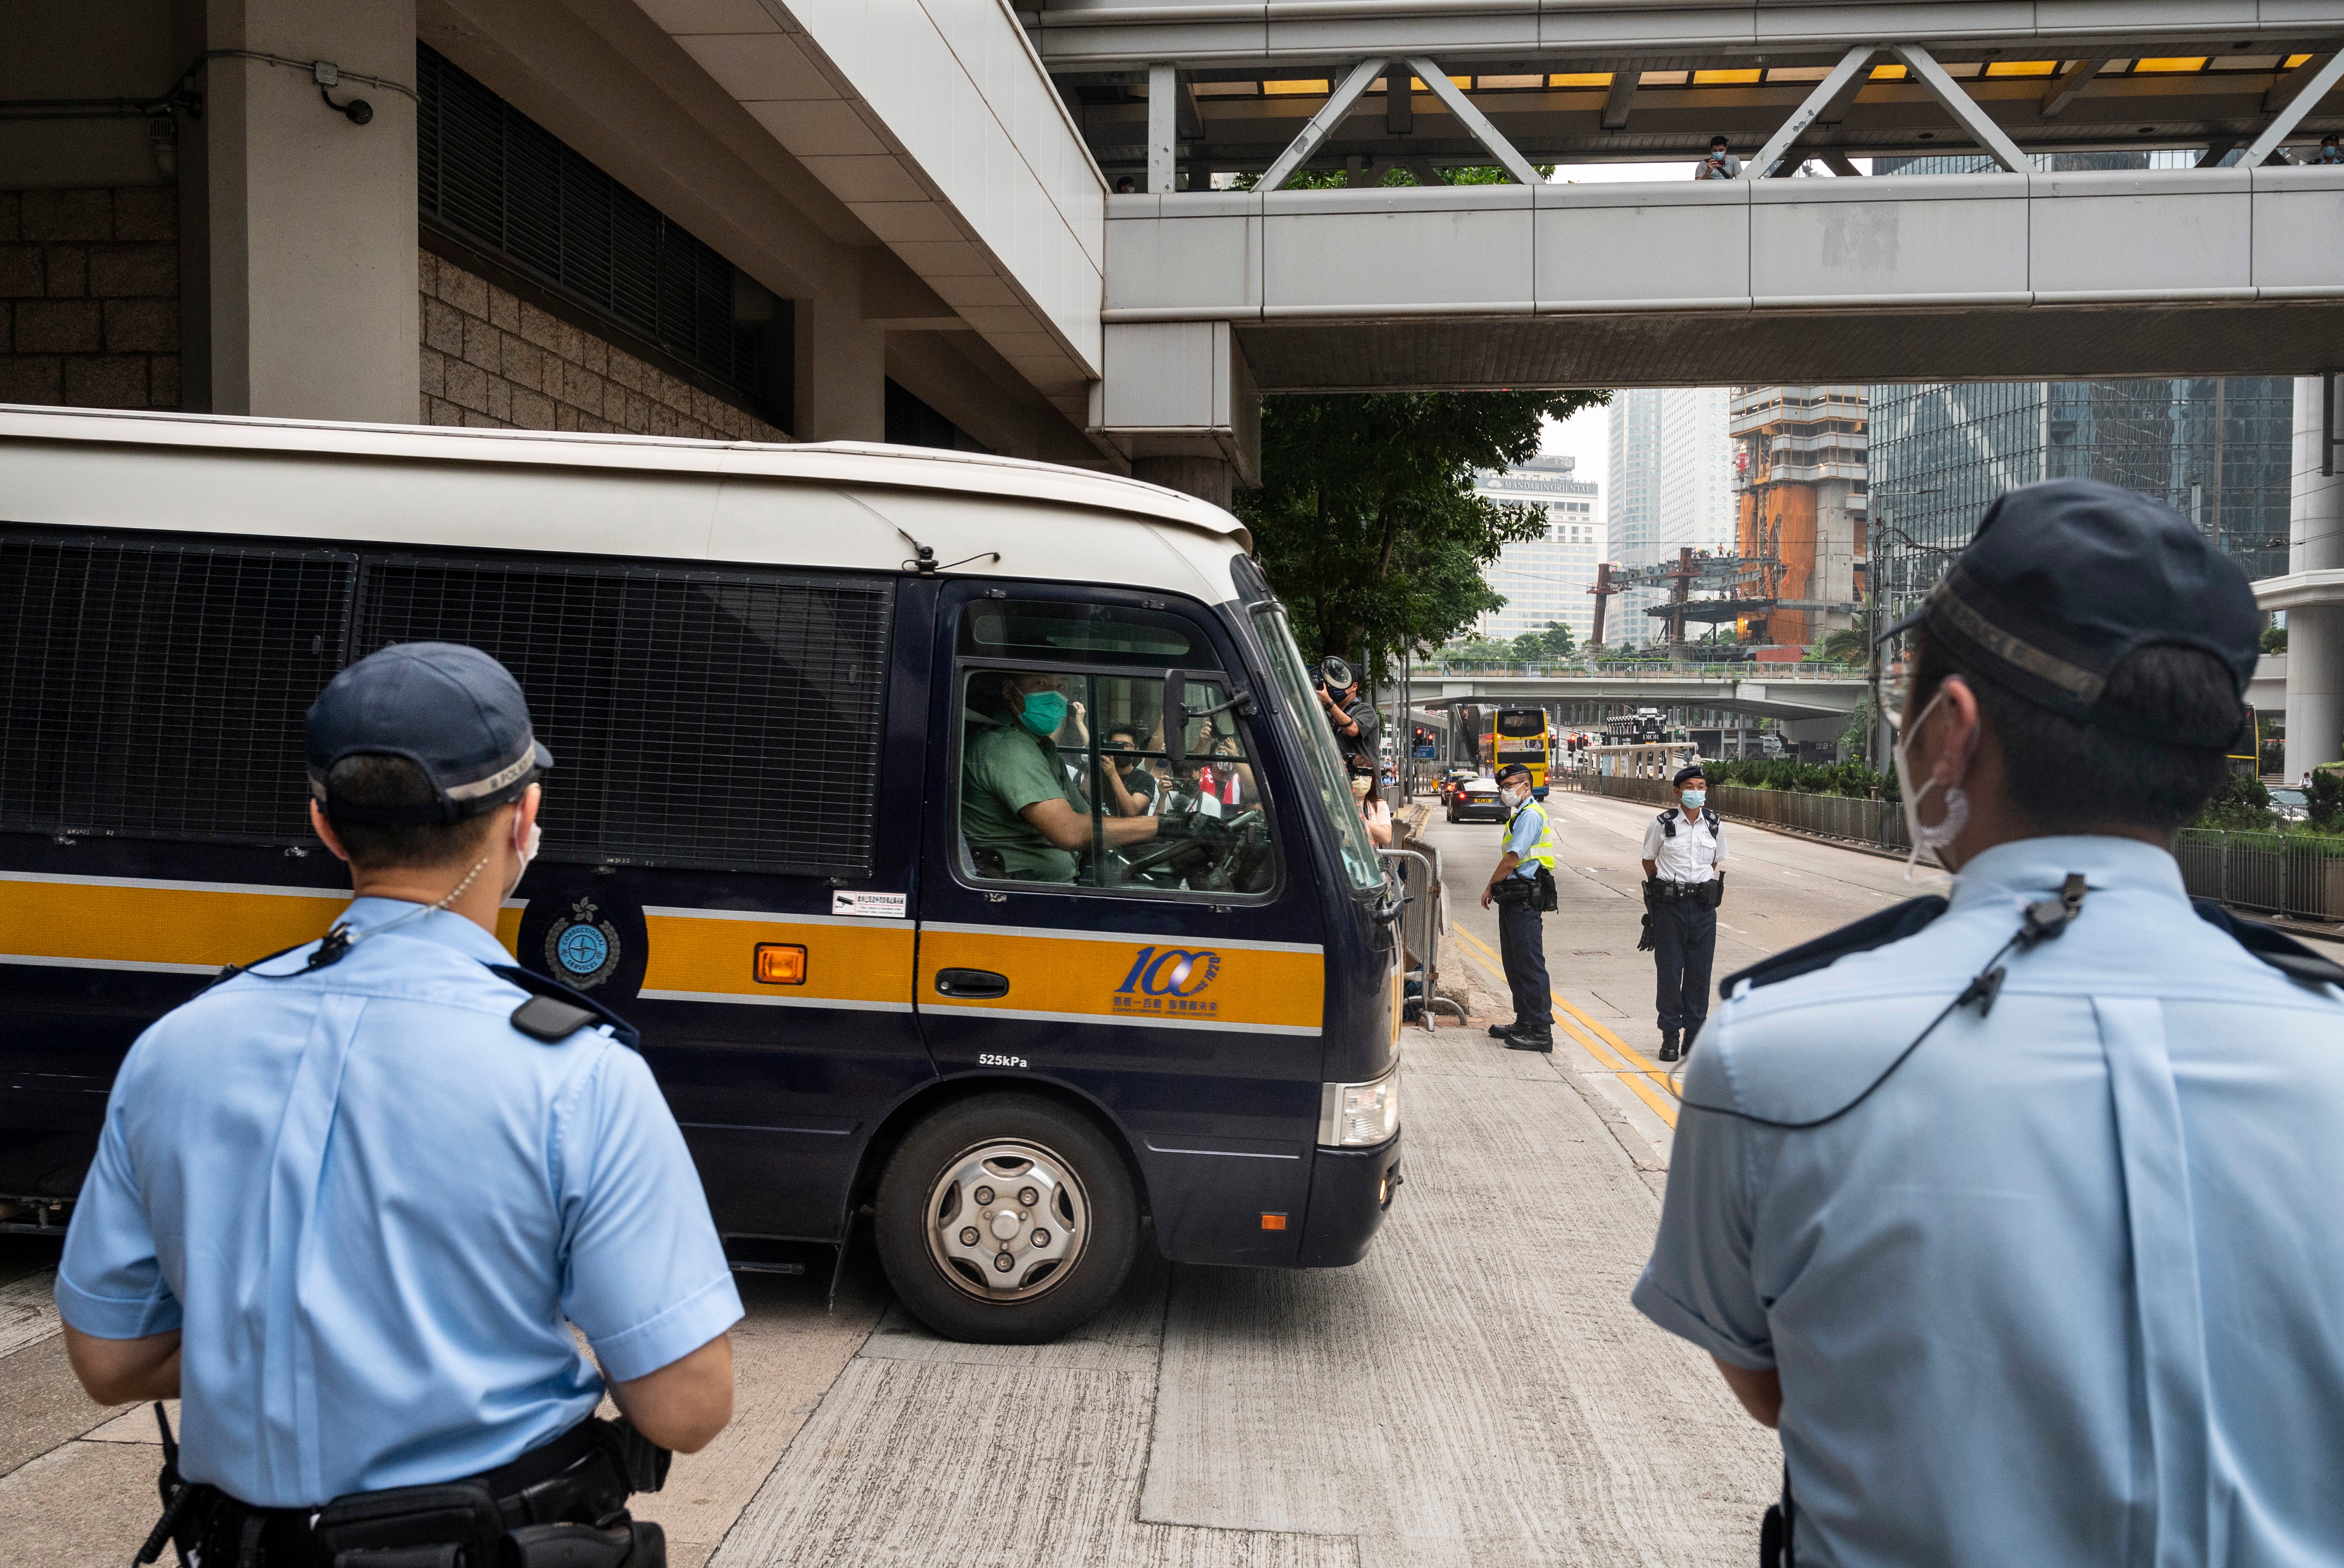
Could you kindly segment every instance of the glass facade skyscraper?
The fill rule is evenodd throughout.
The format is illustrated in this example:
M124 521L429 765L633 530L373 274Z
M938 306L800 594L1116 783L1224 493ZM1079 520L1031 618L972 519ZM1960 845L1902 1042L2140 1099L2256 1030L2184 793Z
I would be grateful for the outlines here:
M1613 562L1636 568L1674 561L1682 546L1703 551L1730 550L1735 536L1735 508L1728 388L1693 388L1615 391L1608 410L1609 482L1608 540ZM1645 644L1666 636L1664 626L1647 611L1668 597L1662 590L1631 589L1616 597L1607 617L1607 642Z
M2255 579L2286 571L2292 454L2293 382L2284 378L2197 378L2166 379L1875 386L1870 389L1870 508L1880 531L1879 568L1884 605L1892 617L1924 596L1973 533L1988 503L2011 488L2048 479L2094 478L2154 496L2183 513Z

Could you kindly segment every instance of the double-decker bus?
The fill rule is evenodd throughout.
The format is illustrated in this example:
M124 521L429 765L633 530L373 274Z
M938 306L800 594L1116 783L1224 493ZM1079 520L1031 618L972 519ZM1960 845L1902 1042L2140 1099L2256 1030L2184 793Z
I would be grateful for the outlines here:
M1534 795L1543 799L1547 792L1551 736L1549 716L1542 708L1499 708L1492 712L1490 730L1482 735L1482 748L1496 771L1519 764L1530 768Z

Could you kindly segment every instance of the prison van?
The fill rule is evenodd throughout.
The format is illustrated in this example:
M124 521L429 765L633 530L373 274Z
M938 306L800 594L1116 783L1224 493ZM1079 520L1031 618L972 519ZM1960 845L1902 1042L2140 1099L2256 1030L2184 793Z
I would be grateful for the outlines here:
M1346 1266L1363 1256L1399 1185L1397 898L1364 832L1292 634L1233 517L1200 501L1137 481L979 455L840 444L788 447L0 408L0 1220L23 1230L66 1224L118 1063L144 1027L237 964L322 935L349 898L348 873L306 826L302 718L343 666L389 643L442 639L483 648L514 672L556 764L545 781L543 851L501 913L499 936L518 957L628 1017L688 1140L736 1267L800 1269L834 1258L867 1226L900 1298L939 1333L1008 1342L1052 1338L1100 1310L1147 1244L1176 1261L1281 1267ZM1067 781L1046 834L996 784L1004 755Z

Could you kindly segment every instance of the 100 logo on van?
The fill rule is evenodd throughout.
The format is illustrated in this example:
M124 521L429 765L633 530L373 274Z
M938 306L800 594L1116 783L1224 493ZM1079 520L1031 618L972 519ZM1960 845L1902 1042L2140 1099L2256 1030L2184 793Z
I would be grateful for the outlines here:
M1127 976L1114 994L1114 1011L1122 1014L1155 1014L1189 1017L1212 1017L1217 1013L1217 1002L1196 999L1217 976L1222 960L1217 952L1152 946L1140 947Z

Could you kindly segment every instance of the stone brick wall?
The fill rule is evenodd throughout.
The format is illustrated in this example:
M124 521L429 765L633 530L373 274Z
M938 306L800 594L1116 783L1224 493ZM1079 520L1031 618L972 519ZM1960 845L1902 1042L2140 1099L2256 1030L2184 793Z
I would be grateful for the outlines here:
M0 402L177 410L182 405L179 348L178 190L159 186L91 189L0 191Z
M429 424L627 433L787 442L787 434L591 333L544 311L453 262L426 251L420 255L421 317L421 421Z

